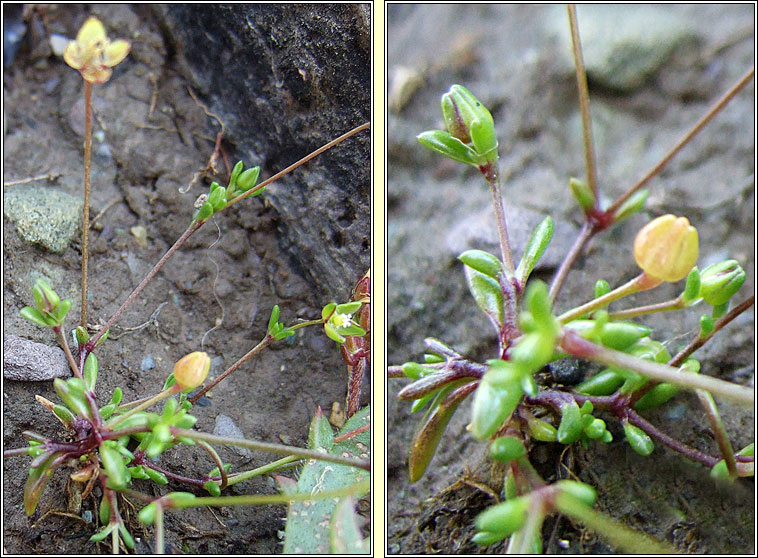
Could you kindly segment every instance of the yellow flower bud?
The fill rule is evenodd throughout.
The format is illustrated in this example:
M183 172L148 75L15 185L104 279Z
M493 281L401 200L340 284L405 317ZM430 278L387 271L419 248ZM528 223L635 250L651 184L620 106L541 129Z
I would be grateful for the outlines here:
M173 372L175 380L182 390L194 388L200 385L206 378L209 372L211 360L206 352L193 352L181 358L175 365Z
M676 217L670 214L656 218L640 230L635 240L634 247L634 256L637 263L649 277L667 282L676 282L686 277L696 263L698 255L698 235L696 230L685 217Z
M96 17L90 17L84 24L77 35L76 40L69 43L64 52L64 61L73 68L79 70L83 78L88 82L101 84L108 81L112 73L111 68L121 62L130 51L131 43L125 40L117 40L112 42L107 38L103 24Z

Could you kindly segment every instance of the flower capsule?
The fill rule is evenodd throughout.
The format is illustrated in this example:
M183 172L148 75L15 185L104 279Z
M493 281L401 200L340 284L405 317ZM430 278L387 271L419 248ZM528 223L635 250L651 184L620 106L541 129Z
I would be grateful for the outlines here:
M182 390L194 388L200 385L206 378L209 372L211 360L206 352L193 352L181 358L175 365L173 372L176 383L180 386Z
M649 277L662 281L671 282L679 281L687 276L697 261L698 253L698 235L696 230L685 217L676 217L670 214L656 218L640 230L635 240L634 247L634 256L637 263Z

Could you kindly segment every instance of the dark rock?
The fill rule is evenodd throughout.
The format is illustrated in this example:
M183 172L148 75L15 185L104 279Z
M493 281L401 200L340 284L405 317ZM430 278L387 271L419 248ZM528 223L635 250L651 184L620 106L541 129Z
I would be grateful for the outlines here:
M357 5L175 5L158 6L179 54L191 62L188 73L211 111L217 112L226 125L225 145L233 144L233 160L243 160L248 166L262 165L262 178L278 172L323 144L370 119L370 8ZM364 131L267 189L265 196L283 216L280 241L324 293L332 296L345 295L370 262L370 134Z

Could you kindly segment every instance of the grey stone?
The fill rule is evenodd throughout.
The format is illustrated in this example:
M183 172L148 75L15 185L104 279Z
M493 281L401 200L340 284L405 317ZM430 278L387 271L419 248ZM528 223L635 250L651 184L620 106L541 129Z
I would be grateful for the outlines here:
M9 220L13 221L19 234L26 242L39 245L52 252L61 253L65 251L80 228L83 201L57 189L36 185L22 185L4 189L4 214Z
M3 372L4 378L8 380L29 381L40 381L51 380L58 377L67 377L73 375L63 350L57 347L52 347L7 333L4 337Z
M631 90L642 86L648 77L658 69L677 48L683 47L697 40L696 34L683 21L684 12L667 7L646 5L580 6L577 12L580 23L583 54L587 71L598 83L616 90ZM570 44L569 31L566 21L565 9L555 9L553 23L556 32L566 44ZM569 51L565 51L567 67L573 72L573 60L569 55Z
M216 421L213 432L214 435L229 437L233 438L244 439L244 435L232 419L228 415L220 414L216 417ZM236 454L248 460L252 458L252 452L248 449L235 446L229 446Z

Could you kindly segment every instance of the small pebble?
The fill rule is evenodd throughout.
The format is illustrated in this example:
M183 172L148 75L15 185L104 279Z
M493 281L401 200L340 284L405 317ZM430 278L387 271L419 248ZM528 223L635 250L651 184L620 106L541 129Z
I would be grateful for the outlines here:
M92 523L93 516L92 511L88 510L85 510L82 514L82 519L87 523Z
M141 365L141 369L143 372L151 370L155 367L155 362L153 357L150 353L142 359Z
M40 381L51 380L58 377L70 377L72 373L63 350L57 347L52 347L7 333L4 337L3 373L4 379L23 381Z
M215 428L214 426L213 435L222 436L233 438L244 439L245 437L241 431L230 417L220 413L216 418ZM244 458L249 459L252 457L252 452L248 449L235 446L230 446L234 452Z
M204 396L202 396L196 401L196 405L202 407L208 407L212 405L212 401L208 398Z

